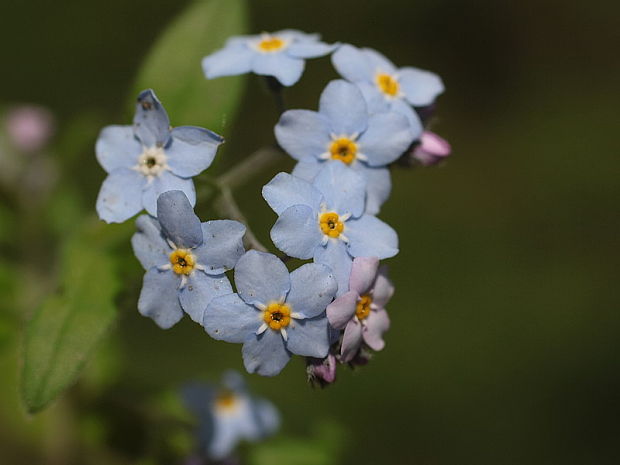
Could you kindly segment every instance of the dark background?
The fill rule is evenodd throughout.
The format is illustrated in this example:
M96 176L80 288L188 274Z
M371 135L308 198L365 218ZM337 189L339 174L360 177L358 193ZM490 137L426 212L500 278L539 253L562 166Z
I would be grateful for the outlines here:
M446 164L438 168L394 171L394 191L381 216L399 232L402 252L388 263L398 291L389 308L392 322L385 350L359 372L340 371L338 384L320 392L306 387L301 361L293 362L278 379L249 378L256 392L273 400L284 414L283 434L304 435L320 417L332 419L345 430L344 460L345 464L620 464L618 448L620 405L618 270L618 158L619 8L617 2L428 0L420 1L256 1L251 1L253 33L291 27L322 34L326 41L339 41L377 48L399 65L413 65L438 72L448 88L439 101L434 130L449 140L455 152ZM187 2L106 0L49 2L38 1L4 3L0 41L4 63L0 75L0 103L35 102L49 106L58 116L60 130L86 113L103 125L126 122L126 103L138 67L155 38ZM111 338L122 361L116 388L136 398L200 375L215 377L225 367L242 368L239 346L210 341L200 328L186 321L169 331L162 332L128 305ZM226 153L234 160L270 142L277 114L257 78L252 78ZM45 436L34 419L6 420L10 408L0 409L0 447L15 464L39 459L38 444L62 438ZM336 75L325 58L308 62L303 78L286 96L291 107L316 108L321 88ZM274 216L259 196L259 187L290 162L261 174L238 195L251 223L266 242ZM110 444L130 456L142 452L140 431L128 418L106 419L125 439L111 435ZM91 151L85 151L83 165L88 183L82 187L85 205L93 205L103 174ZM14 404L19 400L13 385L5 402ZM17 365L4 362L3 371L15 371ZM94 143L98 132L83 135ZM45 424L63 423L55 415Z

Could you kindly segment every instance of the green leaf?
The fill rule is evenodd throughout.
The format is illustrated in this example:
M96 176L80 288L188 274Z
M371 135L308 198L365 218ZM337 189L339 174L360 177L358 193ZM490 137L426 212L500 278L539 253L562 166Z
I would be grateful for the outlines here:
M240 76L207 80L202 72L201 62L204 57L221 47L230 36L247 33L247 0L200 0L193 3L173 22L155 44L143 65L138 77L131 100L131 110L133 114L135 98L141 90L152 88L163 103L171 119L173 126L186 125L202 126L224 135L234 119L244 86L244 77Z
M114 298L119 288L113 255L90 240L92 234L75 236L67 243L60 261L62 292L49 297L27 325L24 348L24 363L22 375L22 397L28 411L32 413L42 410L62 391L73 383L118 314L114 304Z

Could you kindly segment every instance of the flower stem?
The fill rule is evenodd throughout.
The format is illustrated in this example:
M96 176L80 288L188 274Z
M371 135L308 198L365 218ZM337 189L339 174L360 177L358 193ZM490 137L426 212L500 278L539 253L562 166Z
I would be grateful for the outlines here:
M268 89L273 96L277 111L281 114L286 111L286 107L284 99L283 90L283 86L275 77L271 76L265 76L265 82Z

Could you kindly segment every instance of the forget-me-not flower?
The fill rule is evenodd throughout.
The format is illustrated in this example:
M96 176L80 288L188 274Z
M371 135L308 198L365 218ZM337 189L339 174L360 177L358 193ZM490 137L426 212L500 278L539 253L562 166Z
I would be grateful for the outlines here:
M183 310L196 322L201 323L207 304L215 297L233 292L229 281L223 272L233 268L244 251L242 240L246 227L237 221L218 220L201 223L195 214L189 201L182 191L169 191L160 195L157 201L157 219L144 214L135 221L138 231L131 239L134 252L146 271L138 304L140 314L151 317L161 328L168 329L183 317Z
M364 213L365 205L365 181L360 174L348 168L340 160L325 165L312 183L286 173L278 173L263 189L263 196L270 206L279 216L271 231L271 238L278 249L290 256L301 259L312 259L316 262L325 264L331 268L338 282L338 295L346 292L348 288L352 257L364 256L391 257L398 253L398 238L396 233L391 227L374 216Z
M185 386L182 390L182 397L187 408L196 416L198 423L196 432L198 449L199 454L215 460L220 460L229 456L241 440L258 441L274 433L278 428L280 421L278 412L273 404L267 400L254 397L248 391L244 381L240 374L231 370L222 377L221 388L204 383L193 383Z
M329 349L329 327L324 311L336 294L337 284L329 268L321 264L311 263L303 265L290 274L282 261L274 255L251 250L240 258L235 268L235 282L238 293L219 297L212 300L204 315L204 326L209 335L216 339L234 343L243 343L242 355L247 372L268 376L277 375L288 362L292 354L320 358L326 357Z
M332 57L332 63L341 76L359 86L369 104L371 112L380 112L390 109L404 114L409 120L414 137L418 138L422 131L422 125L419 117L410 105L420 107L432 104L437 96L444 91L444 86L439 76L432 72L412 67L397 68L390 60L375 50L368 48L359 48L346 44L340 47Z
M223 141L222 137L206 129L190 126L183 126L171 129L167 113L152 90L144 90L138 98L133 126L107 126L101 132L96 144L96 154L99 162L109 175L103 183L97 201L97 211L101 219L107 222L122 222L133 216L143 209L153 216L156 214L158 196L165 191L180 190L184 192L193 206L195 202L195 192L192 177L197 175L210 166L215 156L217 148Z
M377 214L381 206L389 196L391 188L390 174L386 166L396 160L410 146L414 139L406 116L396 112L377 113L370 115L364 98L357 86L342 80L336 80L329 83L322 93L318 112L306 110L291 110L284 112L275 128L275 134L280 146L299 162L295 168L293 174L311 182L325 163L334 160L339 160L363 176L367 184L366 213Z
M232 37L228 40L223 48L204 58L202 64L205 75L210 79L222 76L237 75L253 72L259 75L274 76L283 86L291 86L299 80L303 72L305 64L305 59L320 57L330 53L339 45L322 43L318 34L308 34L294 30L283 30L276 32L257 35Z
M327 307L327 314L330 324L336 329L344 329L344 333L341 346L341 361L350 362L357 354L363 342L375 351L382 350L385 344L382 337L383 333L389 329L390 321L384 307L393 295L394 288L387 276L386 269L379 269L379 260L375 257L359 257L354 260L351 272L349 291L339 297Z

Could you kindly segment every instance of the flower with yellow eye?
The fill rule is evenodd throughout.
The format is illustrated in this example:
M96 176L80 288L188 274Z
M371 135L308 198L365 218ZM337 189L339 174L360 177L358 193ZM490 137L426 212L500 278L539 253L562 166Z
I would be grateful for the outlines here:
M379 260L375 257L358 257L353 262L349 285L349 291L341 295L327 307L326 313L331 326L339 330L345 329L341 345L341 361L346 362L351 361L359 351L363 342L372 349L376 351L382 350L385 344L383 340L383 333L389 329L390 322L385 308L395 289L387 277L386 269L379 269Z
M180 191L167 191L158 198L157 219L146 215L140 216L136 222L138 230L131 239L134 253L147 271L144 277L143 287L138 302L138 309L142 315L151 317L160 327L167 329L180 320L185 312L196 322L201 323L205 308L214 297L232 292L232 288L224 272L234 267L238 259L244 252L242 240L246 228L239 222L227 220L212 221L201 223L184 193Z
M328 325L324 310L336 294L337 284L329 268L318 263L308 263L289 273L283 262L274 255L251 250L240 258L235 268L235 282L238 293L219 297L212 300L204 314L203 327L212 338L234 343L243 343L242 353L245 366L249 372L269 376L277 375L289 361L292 354L317 358L323 358L327 355L330 345Z
M406 117L396 112L386 112L369 115L368 106L363 95L356 85L342 80L335 80L330 82L322 92L318 112L303 110L291 110L284 112L275 128L275 134L280 146L299 162L292 174L311 182L323 166L334 161L338 161L360 174L366 182L366 213L377 214L382 203L388 198L391 188L390 174L386 166L399 158L413 142L414 136Z
M312 259L331 268L338 283L338 294L343 293L347 291L352 260L359 256L376 256L382 258L388 258L398 254L398 238L396 233L391 227L374 216L364 213L366 188L364 178L340 161L334 161L325 165L311 183L290 174L278 173L263 189L263 196L269 205L279 216L271 231L271 238L277 248L289 256L301 259Z
M222 76L238 75L253 72L260 75L272 76L285 86L291 86L299 80L303 72L305 59L319 57L330 54L339 44L330 45L320 41L320 36L316 34L308 34L293 30L283 30L278 32L249 36L233 37L228 40L223 48L204 58L202 64L205 75L210 79Z

